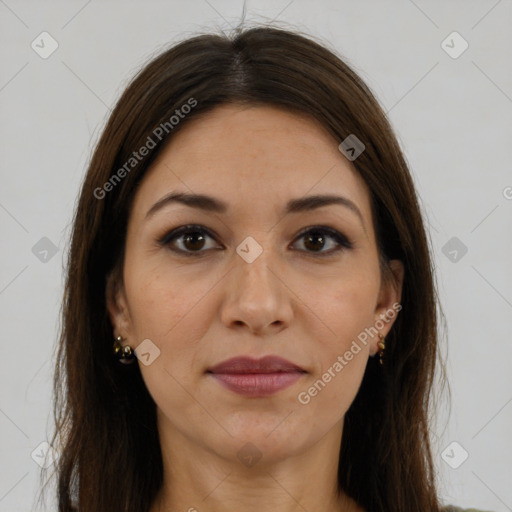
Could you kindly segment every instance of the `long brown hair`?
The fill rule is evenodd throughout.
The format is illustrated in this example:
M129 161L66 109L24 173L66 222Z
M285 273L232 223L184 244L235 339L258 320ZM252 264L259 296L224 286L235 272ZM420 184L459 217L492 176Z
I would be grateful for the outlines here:
M112 359L113 332L107 313L105 296L107 276L122 267L128 214L139 182L167 141L189 121L223 104L273 105L316 118L340 142L352 133L365 144L365 150L353 163L369 188L381 263L385 276L389 276L388 260L401 259L405 268L401 310L386 340L386 364L381 368L371 357L357 396L345 416L339 467L339 487L370 512L439 512L428 425L438 350L437 296L429 245L413 181L389 121L368 86L340 57L312 38L293 31L263 26L240 30L233 35L202 34L186 40L161 53L139 72L119 99L98 142L86 174L75 213L62 310L62 322L54 382L55 432L51 443L60 455L55 463L59 512L147 512L163 481L163 467L156 421L156 407L144 384L138 365L122 366ZM133 157L145 145L145 156Z

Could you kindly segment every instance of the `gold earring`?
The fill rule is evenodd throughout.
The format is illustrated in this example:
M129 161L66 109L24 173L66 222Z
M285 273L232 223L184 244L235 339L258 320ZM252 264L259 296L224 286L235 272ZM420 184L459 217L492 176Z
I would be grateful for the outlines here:
M379 332L379 337L380 341L378 342L378 346L380 350L378 351L379 355L379 361L380 365L383 365L383 356L385 348L385 337L380 333Z
M124 347L120 344L123 340L122 336L118 336L115 340L114 338L113 351L114 355L119 362L123 364L131 364L135 361L136 357L134 352L132 348L128 345Z

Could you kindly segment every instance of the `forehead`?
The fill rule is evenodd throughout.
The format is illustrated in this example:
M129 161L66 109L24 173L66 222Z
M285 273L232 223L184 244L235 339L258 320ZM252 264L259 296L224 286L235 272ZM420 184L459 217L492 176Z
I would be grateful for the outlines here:
M223 105L202 116L192 120L173 136L146 174L135 198L134 212L144 213L165 194L175 191L213 195L229 203L231 210L237 214L268 211L278 212L288 200L312 194L342 194L355 202L369 222L371 214L368 188L354 167L338 150L339 142L317 121L309 117L270 106Z

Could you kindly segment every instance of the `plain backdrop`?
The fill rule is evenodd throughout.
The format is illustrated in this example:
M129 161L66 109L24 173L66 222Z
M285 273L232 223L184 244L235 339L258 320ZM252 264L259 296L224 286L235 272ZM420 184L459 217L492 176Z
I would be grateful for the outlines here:
M428 226L447 326L442 352L446 359L451 392L451 407L445 397L432 433L434 455L443 502L498 512L512 511L512 267L512 58L512 0L380 0L350 1L262 0L246 2L246 25L271 22L284 28L298 28L324 41L362 76L387 111L413 173ZM1 142L0 221L2 244L0 259L1 368L0 379L0 512L34 511L41 461L51 429L53 354L59 328L59 311L63 290L63 269L74 205L92 149L116 100L134 73L151 57L176 41L200 32L228 30L242 19L242 0L136 1L30 1L0 0L0 138Z

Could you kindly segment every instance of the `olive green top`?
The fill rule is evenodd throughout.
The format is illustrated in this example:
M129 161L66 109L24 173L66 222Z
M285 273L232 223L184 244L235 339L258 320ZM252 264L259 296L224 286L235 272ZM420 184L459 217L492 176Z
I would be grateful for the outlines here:
M452 505L447 505L446 507L441 510L444 512L492 512L490 511L486 511L474 509L473 508L469 509L465 509Z

